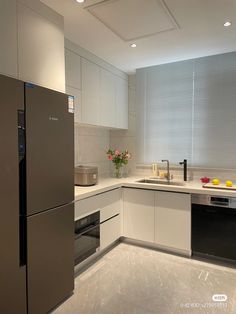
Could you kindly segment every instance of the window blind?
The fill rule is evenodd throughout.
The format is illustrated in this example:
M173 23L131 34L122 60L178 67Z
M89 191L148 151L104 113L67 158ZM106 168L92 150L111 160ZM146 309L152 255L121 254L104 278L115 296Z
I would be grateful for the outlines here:
M148 163L157 162L163 159L169 159L172 163L176 164L185 158L194 166L229 168L236 168L236 142L234 138L236 134L236 53L228 53L226 54L173 63L137 70L137 98L137 160L141 163Z

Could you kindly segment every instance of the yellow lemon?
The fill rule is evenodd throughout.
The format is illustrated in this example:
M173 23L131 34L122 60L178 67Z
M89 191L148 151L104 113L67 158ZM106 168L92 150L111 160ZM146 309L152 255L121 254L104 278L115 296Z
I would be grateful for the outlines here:
M212 180L212 184L215 185L219 185L220 184L220 180L216 178Z
M228 180L226 182L226 186L228 187L232 187L233 183L232 181Z

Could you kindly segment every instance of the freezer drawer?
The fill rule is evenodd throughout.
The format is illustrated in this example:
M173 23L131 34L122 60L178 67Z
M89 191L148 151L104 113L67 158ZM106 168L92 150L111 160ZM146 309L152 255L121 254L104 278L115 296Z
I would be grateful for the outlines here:
M70 204L65 206L50 210L27 218L27 234L28 254L27 259L28 303L29 314L45 314L72 293L74 286L74 204Z

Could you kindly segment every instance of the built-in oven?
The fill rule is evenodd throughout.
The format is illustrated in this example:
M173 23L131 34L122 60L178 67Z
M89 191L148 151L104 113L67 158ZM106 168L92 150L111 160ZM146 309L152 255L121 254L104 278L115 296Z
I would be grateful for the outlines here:
M75 221L75 265L76 265L83 261L93 254L99 251L100 247L100 213L99 211L94 213Z
M193 255L201 255L209 257L213 257L227 259L236 261L236 198L230 197L217 196L193 194L192 197L192 249Z

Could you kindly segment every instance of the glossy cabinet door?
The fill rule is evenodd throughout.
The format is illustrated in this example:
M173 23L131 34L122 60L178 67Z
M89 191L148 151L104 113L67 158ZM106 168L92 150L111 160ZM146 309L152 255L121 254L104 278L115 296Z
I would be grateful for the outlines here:
M154 242L154 200L155 196L154 191L145 190L139 189L125 188L123 192L123 202L124 200L123 209L123 220L124 236L130 238L143 241Z
M63 92L65 91L65 68L64 45L64 38L63 21L60 25L49 18L49 14L44 14L48 8L41 3L37 4L37 8L42 6L42 9L37 10L18 2L18 52L19 78L22 80L34 83L45 87Z
M0 0L0 40L1 44L0 53L0 73L17 78L17 27L16 4L16 0Z
M116 127L119 128L124 129L128 129L128 81L117 76L116 75L115 81L116 79L116 113L117 111L116 120Z
M121 232L121 226L120 215L118 215L106 221L100 225L100 248L103 249L104 249L114 242L120 238Z
M109 127L115 127L116 125L117 114L116 109L116 93L115 95L116 89L116 83L115 76L110 72L106 70L101 68L100 71L100 117L99 121L100 125L101 125Z
M82 58L82 122L93 125L99 125L100 107L100 70L99 66L94 63L89 61L86 59Z
M81 90L81 57L77 54L71 51L72 50L65 49L65 71L66 81L66 85Z
M162 246L185 251L191 251L191 198L190 194L167 192L157 191L159 192L155 192L155 243L156 243Z

